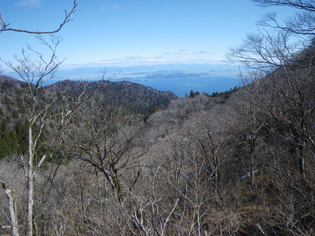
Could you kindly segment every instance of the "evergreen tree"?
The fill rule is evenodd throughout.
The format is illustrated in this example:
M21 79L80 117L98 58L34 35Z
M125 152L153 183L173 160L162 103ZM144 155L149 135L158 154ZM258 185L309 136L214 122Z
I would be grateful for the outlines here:
M7 124L7 120L5 119L4 119L1 124L1 130L3 133L6 129Z
M15 147L15 146L12 140L8 131L6 129L4 132L3 130L3 135L2 137L3 139L11 150L16 148Z
M12 114L12 117L16 119L18 119L19 118L17 110L14 110Z
M191 90L190 93L189 97L192 98L196 97L195 96L195 92L194 94L193 90Z
M12 155L12 154L11 150L3 138L1 136L0 141L0 158L2 158Z

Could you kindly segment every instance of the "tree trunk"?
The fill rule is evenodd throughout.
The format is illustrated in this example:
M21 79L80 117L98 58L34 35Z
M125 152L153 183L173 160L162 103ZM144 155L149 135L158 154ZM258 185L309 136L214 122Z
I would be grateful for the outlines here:
M10 218L11 224L11 235L14 236L19 236L18 222L17 218L15 200L14 192L7 188L5 184L2 180L0 180L0 184L1 184L3 189L4 189L6 194L8 198L9 203L8 205Z
M251 182L252 186L256 186L255 171L255 154L254 156L255 147L256 135L253 136L255 137L251 137L250 148L251 164Z
M304 138L301 138L301 144L299 146L299 161L300 173L305 182L307 182L305 170L305 144L306 146Z
M34 175L33 171L34 165L34 156L33 143L32 130L32 126L30 123L29 128L29 153L28 172L28 199L27 218L27 235L29 236L33 236L33 214L34 196Z

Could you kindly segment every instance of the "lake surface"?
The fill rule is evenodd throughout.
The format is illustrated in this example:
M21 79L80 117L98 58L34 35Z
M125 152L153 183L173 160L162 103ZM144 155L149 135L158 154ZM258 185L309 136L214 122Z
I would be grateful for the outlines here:
M170 91L174 93L179 96L185 96L185 93L189 95L191 90L195 91L193 92L199 91L200 93L204 92L210 94L214 92L221 92L226 91L236 86L240 86L240 79L235 77L215 76L209 77L184 78L159 79L153 79L137 78L128 80L131 82L138 83L143 85L148 86L160 91Z
M198 91L201 93L205 92L211 95L214 92L223 92L235 87L235 86L239 87L241 83L240 79L236 77L220 76L212 76L208 77L198 77L176 78L166 78L148 79L144 77L116 79L109 80L113 82L128 81L144 85L160 91L170 91L177 95L181 97L185 96L185 94L189 95L191 90L195 92ZM47 83L45 85L51 84L61 80L60 78L56 78L58 79L51 80ZM96 81L91 79L90 81Z

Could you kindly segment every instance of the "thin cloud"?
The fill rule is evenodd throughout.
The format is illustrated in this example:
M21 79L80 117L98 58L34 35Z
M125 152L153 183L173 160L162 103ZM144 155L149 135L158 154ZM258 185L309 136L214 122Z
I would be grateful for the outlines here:
M199 54L206 54L211 52L207 52L202 50L177 50L179 51L167 52L163 54L170 55L178 54L183 55Z
M122 5L118 2L117 3L113 5L113 9L117 10L121 8Z
M214 61L225 61L227 59L221 58L214 58L210 60Z
M114 58L111 59L101 60L101 62L114 62L121 61L119 62L124 61L136 61L140 59L149 60L154 60L162 58L163 57L157 56L128 56L124 57Z
M17 3L17 5L21 7L31 6L32 7L38 7L40 5L41 1L42 0L24 0Z
M106 5L102 4L100 7L100 10L104 12L106 12L114 10L120 10L118 9L122 8L122 4L118 2L112 5Z

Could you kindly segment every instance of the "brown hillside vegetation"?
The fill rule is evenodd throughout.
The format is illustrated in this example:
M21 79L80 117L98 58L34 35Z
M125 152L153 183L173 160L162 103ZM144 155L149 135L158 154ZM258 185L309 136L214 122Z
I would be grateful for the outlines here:
M204 95L198 95L193 98L185 97L171 101L167 108L154 112L144 124L139 115L130 113L122 106L98 98L89 100L76 113L67 129L63 132L58 149L38 172L35 183L34 232L41 235L245 235L312 235L314 220L314 182L313 113L314 99L306 98L303 106L291 104L291 100L278 91L278 86L269 86L271 82L286 86L286 79L277 73L243 87L226 99L219 97L212 98ZM27 196L24 175L18 160L15 156L1 160L1 180L15 190L18 219L21 225L20 232L24 232ZM6 200L2 202L1 225L10 225ZM311 80L303 89L304 96L311 95L314 90ZM309 111L304 120L300 113L302 108ZM307 83L302 77L295 82ZM305 128L301 130L300 125L303 120ZM9 228L1 231L10 233ZM1 198L5 199L4 191Z
M0 234L23 235L151 235L206 235L262 236L266 235L315 236L315 117L314 30L313 23L315 8L313 1L275 0L253 0L261 5L289 6L304 11L295 18L290 18L285 25L278 24L273 13L259 24L273 29L272 33L265 31L248 35L240 47L231 49L229 60L245 63L246 73L240 76L244 86L226 93L209 95L191 92L191 96L173 99L173 93L163 93L131 83L112 84L103 80L92 83L65 81L46 88L41 85L54 77L56 69L62 63L55 58L56 47L60 41L53 36L50 43L39 37L42 44L49 46L52 56L48 61L42 60L39 64L28 58L5 64L21 75L22 83L17 83L7 80L1 81L0 179ZM298 36L304 43L291 45L289 38ZM42 54L35 52L37 56L42 59Z

